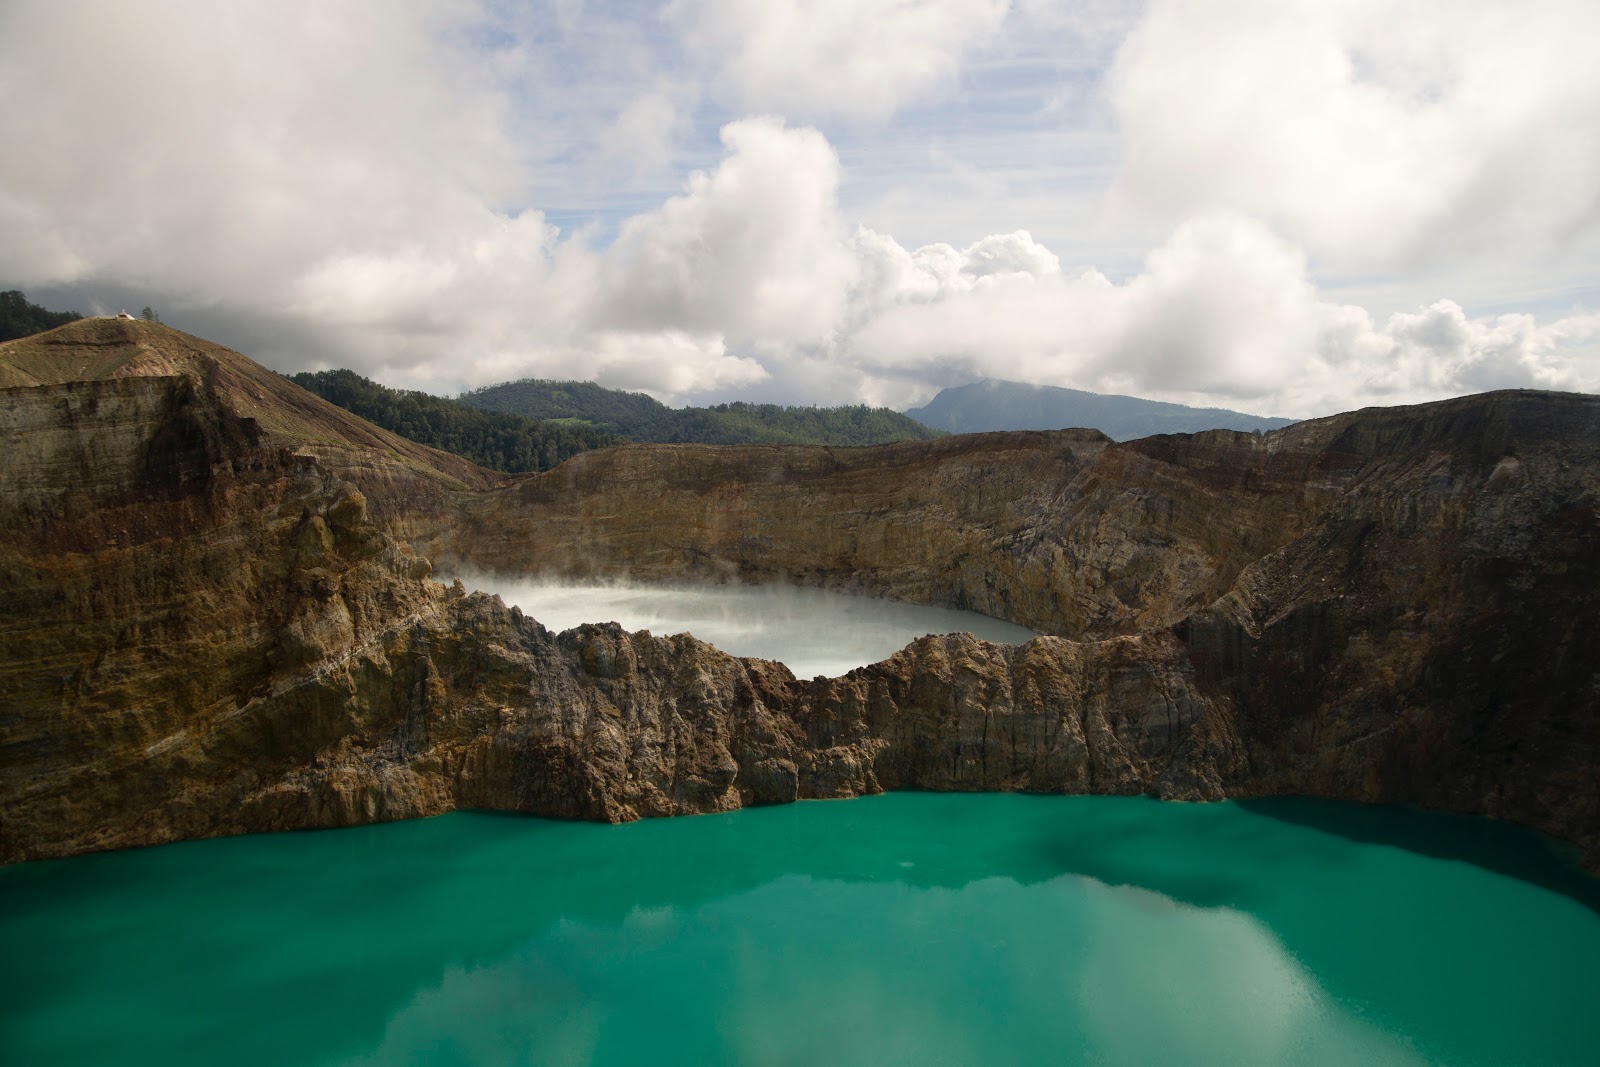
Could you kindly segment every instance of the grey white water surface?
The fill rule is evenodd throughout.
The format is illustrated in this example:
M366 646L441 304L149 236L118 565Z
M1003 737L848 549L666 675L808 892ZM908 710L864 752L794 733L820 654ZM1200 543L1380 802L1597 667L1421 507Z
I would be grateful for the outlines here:
M922 635L967 632L993 642L1022 643L1036 635L1029 629L972 612L910 604L865 596L789 586L667 585L511 579L478 574L461 576L468 587L497 595L558 633L585 623L619 622L626 631L648 630L659 637L685 631L731 654L781 661L799 678L840 676L855 668L883 660Z

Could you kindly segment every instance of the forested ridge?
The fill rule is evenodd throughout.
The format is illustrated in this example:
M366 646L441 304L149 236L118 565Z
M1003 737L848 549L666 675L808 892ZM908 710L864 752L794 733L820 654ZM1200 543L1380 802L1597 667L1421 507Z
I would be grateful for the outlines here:
M0 342L25 337L61 326L84 317L75 311L53 312L41 306L29 302L20 290L0 291Z
M461 395L460 402L482 410L516 414L537 419L558 419L591 426L636 442L738 444L765 443L849 446L932 439L944 434L890 409L859 405L825 408L735 402L706 407L670 408L644 394L607 389L590 382L527 379L477 389Z
M290 380L367 421L414 441L460 455L489 469L512 473L548 470L574 454L618 443L618 437L592 426L541 421L514 414L484 411L460 402L417 391L391 389L343 368L319 372L304 372L288 376Z

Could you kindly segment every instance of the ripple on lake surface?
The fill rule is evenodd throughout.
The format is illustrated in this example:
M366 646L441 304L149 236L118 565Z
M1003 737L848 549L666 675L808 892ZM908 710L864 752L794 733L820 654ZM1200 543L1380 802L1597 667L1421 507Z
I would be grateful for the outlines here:
M0 869L0 1063L749 1063L1592 1063L1600 1037L1600 916L1595 883L1554 860L1531 836L1477 820L1301 801L1187 805L1133 798L902 794L607 827L474 813L350 830L218 840Z
M470 588L493 593L556 632L587 623L618 622L628 631L646 629L659 636L687 632L731 654L784 662L797 677L840 676L855 668L884 660L921 635L966 632L999 643L1022 643L1036 636L1032 630L975 613L824 590L784 586L607 584L533 581L475 576L466 582Z

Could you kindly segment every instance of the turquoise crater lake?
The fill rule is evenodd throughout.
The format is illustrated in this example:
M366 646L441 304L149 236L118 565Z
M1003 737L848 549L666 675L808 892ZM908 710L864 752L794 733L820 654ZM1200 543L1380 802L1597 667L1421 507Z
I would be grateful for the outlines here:
M1479 820L1297 800L1189 805L1135 798L898 794L612 826L475 813L348 830L213 840L0 869L0 1061L8 1064L999 1063L1595 1063L1600 1039L1600 893L1528 834Z

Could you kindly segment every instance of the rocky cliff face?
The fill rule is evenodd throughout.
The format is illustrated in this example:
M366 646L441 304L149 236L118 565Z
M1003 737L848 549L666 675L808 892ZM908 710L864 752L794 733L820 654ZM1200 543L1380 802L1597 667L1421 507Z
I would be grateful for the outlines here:
M1288 443L1338 450L1361 459L1360 474L1303 535L1249 566L1226 596L1177 625L1202 688L1227 695L1247 750L1249 771L1237 788L1421 805L1511 819L1578 842L1594 866L1600 847L1600 659L1595 656L1600 581L1599 399L1572 395L1501 393L1415 408L1343 416L1284 431Z
M1575 843L1600 865L1600 662L1596 647L1600 398L1517 392L1340 416L1258 436L1222 432L1115 444L1091 431L989 435L873 449L626 447L582 456L547 474L506 481L329 413L241 357L155 325L91 321L1 348L0 437L9 461L0 472L0 858L10 861L216 834L361 823L477 806L611 821L903 788L1134 793L1193 799L1282 792L1425 805L1516 820ZM699 642L591 626L557 635L490 598L439 585L413 545L440 560L511 571L785 579L987 611L1049 634L1014 649L960 636L922 639L888 660L838 679L795 680L782 665L733 658Z
M1115 445L1093 430L965 436L871 449L721 448L714 446L629 446L580 455L559 468L462 501L463 521L444 538L420 540L418 548L440 559L513 572L778 580L857 589L908 601L969 609L1061 636L1096 637L1145 632L1171 625L1226 593L1247 565L1306 530L1360 473L1358 458L1321 449L1274 448L1271 440L1229 433Z

